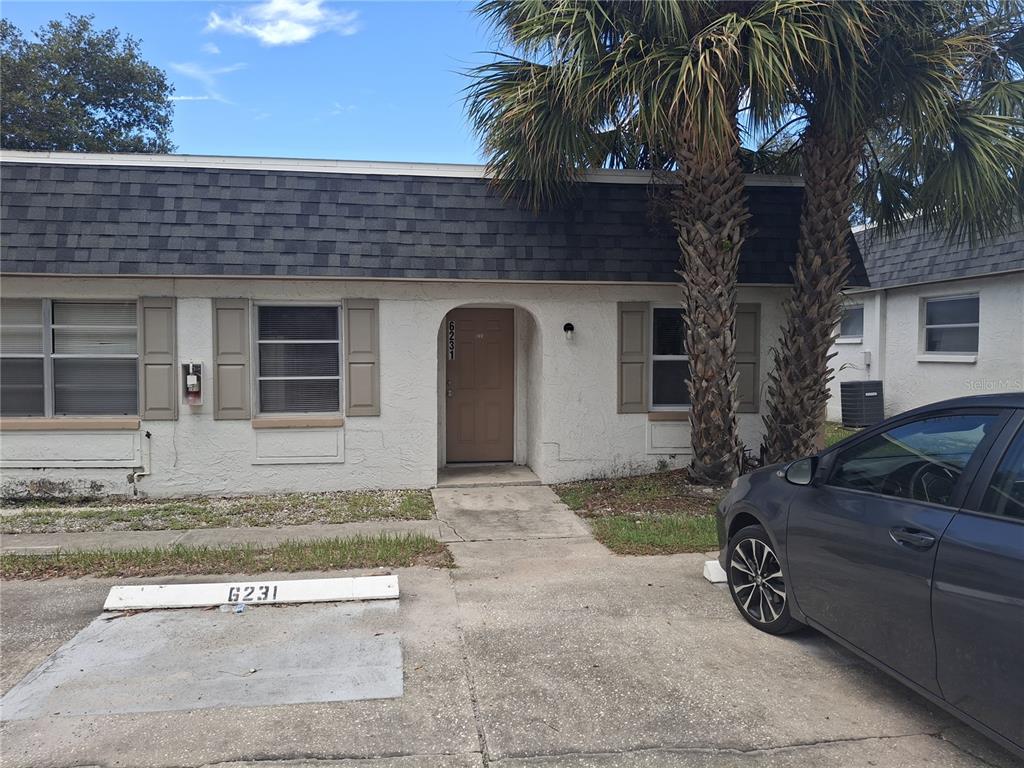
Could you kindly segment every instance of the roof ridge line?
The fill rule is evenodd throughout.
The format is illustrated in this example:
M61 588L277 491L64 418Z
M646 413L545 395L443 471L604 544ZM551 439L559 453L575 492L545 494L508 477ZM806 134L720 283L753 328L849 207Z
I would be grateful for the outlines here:
M484 164L472 164L350 160L303 158L177 154L104 153L8 150L0 150L0 162L98 166L178 168L201 168L211 170L275 171L375 175L423 176L476 179L493 178ZM586 182L643 184L658 183L653 171L628 169L596 169L586 172ZM747 186L804 186L804 180L798 176L746 174Z

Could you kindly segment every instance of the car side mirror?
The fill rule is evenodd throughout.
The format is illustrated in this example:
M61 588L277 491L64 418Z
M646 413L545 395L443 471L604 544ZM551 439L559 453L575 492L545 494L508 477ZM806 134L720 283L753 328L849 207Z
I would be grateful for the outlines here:
M787 481L795 485L805 486L810 485L814 477L817 467L817 457L810 457L794 461L787 466L784 472L784 476Z

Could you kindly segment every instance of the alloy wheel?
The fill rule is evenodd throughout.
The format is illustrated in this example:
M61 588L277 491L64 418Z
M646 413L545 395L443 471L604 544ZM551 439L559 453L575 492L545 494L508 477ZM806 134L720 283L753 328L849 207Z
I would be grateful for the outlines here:
M747 538L735 543L730 562L730 582L738 603L750 619L759 624L770 624L782 616L786 601L785 583L781 566L774 552L767 543L757 538Z

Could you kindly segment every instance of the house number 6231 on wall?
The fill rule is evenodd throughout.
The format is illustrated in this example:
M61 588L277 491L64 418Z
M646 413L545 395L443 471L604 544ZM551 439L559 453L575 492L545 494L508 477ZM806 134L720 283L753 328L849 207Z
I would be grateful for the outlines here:
M454 360L455 356L455 321L449 320L447 327L447 360Z

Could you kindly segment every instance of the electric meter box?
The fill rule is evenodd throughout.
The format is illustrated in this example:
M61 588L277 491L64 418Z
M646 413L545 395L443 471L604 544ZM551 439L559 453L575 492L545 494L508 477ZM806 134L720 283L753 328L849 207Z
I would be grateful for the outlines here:
M198 406L203 404L203 386L202 363L198 362L186 362L181 364L182 374L182 385L183 397L185 404L192 406Z

